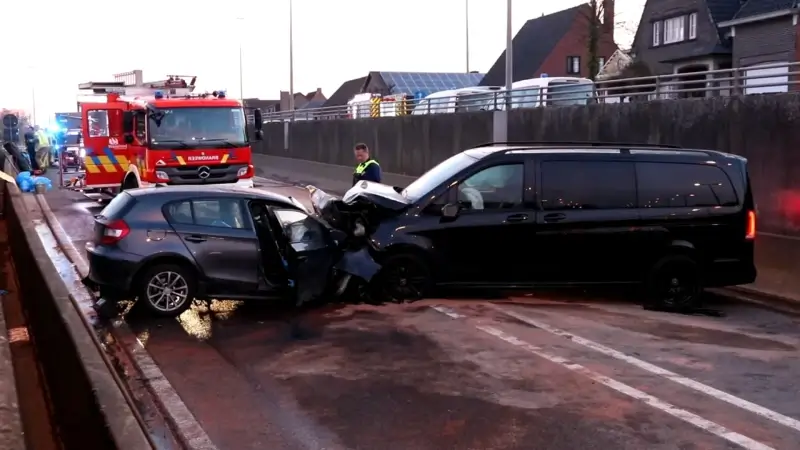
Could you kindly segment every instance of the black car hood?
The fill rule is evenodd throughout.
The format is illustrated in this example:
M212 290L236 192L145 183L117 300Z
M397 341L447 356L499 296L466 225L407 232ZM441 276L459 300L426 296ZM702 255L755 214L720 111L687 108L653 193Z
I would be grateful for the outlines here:
M402 189L379 183L367 181L361 181L346 192L342 199L345 204L353 204L361 200L365 200L380 207L395 211L403 210L409 206L410 201L401 194Z

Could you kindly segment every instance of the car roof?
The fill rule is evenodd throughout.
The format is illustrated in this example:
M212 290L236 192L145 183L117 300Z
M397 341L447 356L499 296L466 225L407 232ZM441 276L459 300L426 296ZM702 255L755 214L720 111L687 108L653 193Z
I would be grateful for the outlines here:
M257 198L269 201L284 203L288 205L295 205L288 196L254 188L244 187L233 185L217 184L215 185L193 185L185 186L153 187L128 190L127 193L133 197L157 197L161 196L168 197L198 197L237 196L251 198Z
M510 143L489 143L464 151L467 155L480 159L493 155L513 153L556 153L617 154L621 153L666 156L685 156L727 158L741 158L740 156L719 151L706 149L691 149L668 145L659 145L640 143L573 142L550 142Z

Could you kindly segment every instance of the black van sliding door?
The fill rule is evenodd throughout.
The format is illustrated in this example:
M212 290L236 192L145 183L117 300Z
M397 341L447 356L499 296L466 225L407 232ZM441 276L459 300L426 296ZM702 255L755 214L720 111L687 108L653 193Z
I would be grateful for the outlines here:
M635 165L631 160L599 158L595 160L587 159L586 155L563 155L554 154L540 156L538 196L541 210L537 216L537 241L540 261L539 282L565 283L634 281L636 277L637 240L641 237L637 229L639 222L637 203Z

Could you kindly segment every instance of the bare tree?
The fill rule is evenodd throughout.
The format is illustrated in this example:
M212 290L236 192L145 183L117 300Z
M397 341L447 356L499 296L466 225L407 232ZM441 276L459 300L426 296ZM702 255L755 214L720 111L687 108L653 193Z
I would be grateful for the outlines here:
M588 9L587 16L588 26L587 47L588 59L587 66L590 79L594 80L599 71L599 45L603 24L603 19L605 12L605 0L588 0Z

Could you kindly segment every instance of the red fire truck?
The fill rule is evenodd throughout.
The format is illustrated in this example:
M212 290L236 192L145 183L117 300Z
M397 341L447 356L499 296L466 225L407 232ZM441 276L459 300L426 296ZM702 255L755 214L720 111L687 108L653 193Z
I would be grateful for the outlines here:
M227 98L223 90L207 94L194 94L194 77L190 83L176 77L171 78L160 86L130 87L121 82L85 83L78 87L82 90L92 90L94 95L104 97L100 102L80 103L83 139L80 151L83 162L83 173L69 173L62 170L62 185L88 193L99 192L113 194L126 189L163 185L197 185L219 183L232 183L253 187L254 170L244 108L240 101ZM260 110L254 112L254 135L257 140L262 139L262 119Z

